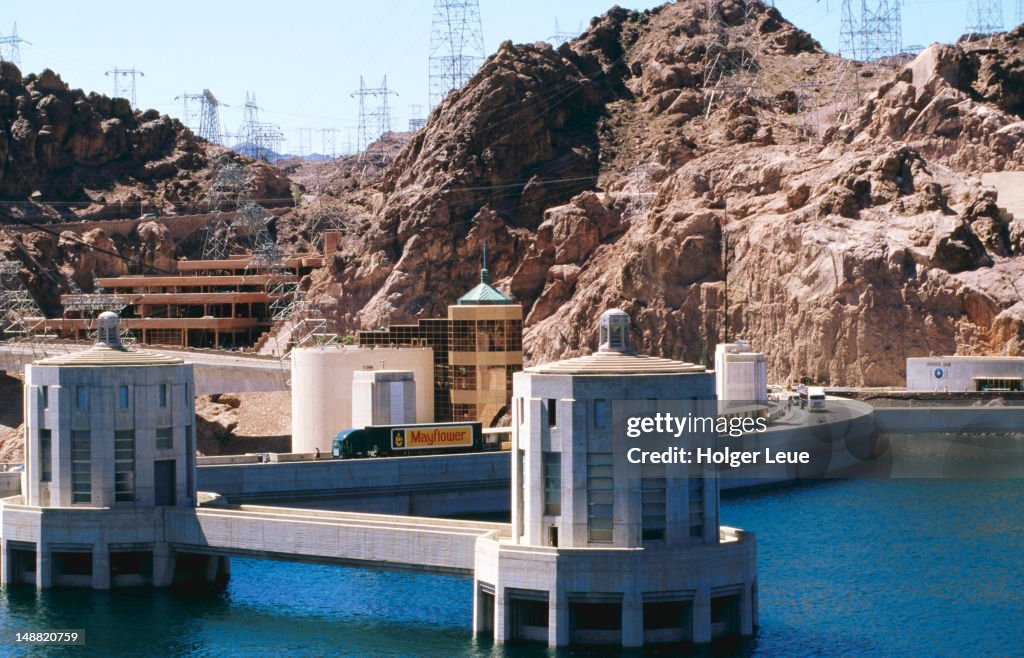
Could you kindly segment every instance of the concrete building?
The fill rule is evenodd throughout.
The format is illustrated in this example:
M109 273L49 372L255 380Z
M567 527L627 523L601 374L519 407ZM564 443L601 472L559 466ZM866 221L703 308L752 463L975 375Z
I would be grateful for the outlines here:
M942 357L916 357L907 359L907 390L912 391L934 392L938 391L959 392L988 392L1021 391L1024 378L1024 357L968 356L944 356Z
M119 342L119 317L109 312L98 317L98 341L91 350L41 360L26 368L24 407L26 448L23 496L0 501L3 566L0 577L3 583L28 582L44 588L56 585L89 586L100 590L119 585L168 585L174 577L176 558L165 536L166 509L192 510L196 506L194 385L191 366L178 358L125 349ZM227 559L202 560L201 572L215 577L226 569Z
M398 370L412 372L415 385L415 415L418 423L434 422L434 402L433 398L435 365L434 354L430 347L404 348L322 345L314 347L294 348L291 353L292 452L311 453L318 447L323 453L330 454L332 440L338 432L355 426L352 414L353 404L353 385L355 373L377 370Z
M717 344L715 354L715 380L718 399L725 401L746 401L763 402L767 401L767 367L765 354L752 351L749 341L738 340L733 343Z
M357 344L364 346L382 346L403 347L430 346L434 351L434 420L438 422L455 421L478 421L489 427L507 410L511 397L513 374L522 369L522 340L523 318L522 306L490 285L485 249L480 283L448 308L447 318L419 320L416 325L396 325L376 331L361 331L357 333Z
M589 356L532 367L515 376L513 407L512 524L509 538L494 533L478 540L476 550L474 628L501 641L520 639L543 641L554 647L572 644L609 644L633 647L659 643L710 642L716 635L753 633L757 618L756 551L753 535L719 526L719 483L714 469L677 464L632 463L627 457L632 448L664 450L683 441L689 449L715 447L714 427L675 439L661 435L627 438L627 418L664 412L715 411L713 374L698 365L634 354L630 348L628 315L613 309L600 317L600 351Z
M353 372L352 427L363 427L374 425L412 424L417 422L416 415L416 389L413 371L376 370Z
M286 258L283 271L272 271L267 263L262 263L247 255L212 261L178 261L177 274L131 275L97 278L97 284L110 291L126 305L122 325L133 332L141 343L187 347L214 347L227 348L259 346L271 332L275 315L302 277L323 264L323 255L305 254ZM90 295L63 295L64 313L63 318L46 320L43 327L81 341L93 330L93 321L87 317Z

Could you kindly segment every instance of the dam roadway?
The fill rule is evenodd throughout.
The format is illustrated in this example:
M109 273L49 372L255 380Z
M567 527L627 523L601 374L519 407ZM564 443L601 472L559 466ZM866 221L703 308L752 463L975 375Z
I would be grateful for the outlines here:
M168 519L166 538L172 549L179 552L405 570L472 577L477 537L494 534L510 535L510 524L500 523L343 512L251 506L228 508L204 507L183 513L172 511Z
M267 356L217 350L173 349L145 345L140 347L149 352L181 358L187 363L193 364L196 395L227 393L289 391L290 360ZM51 343L21 344L16 343L4 345L0 352L0 368L10 372L23 371L25 365L39 359L81 351L90 348L92 344L78 343L55 342Z

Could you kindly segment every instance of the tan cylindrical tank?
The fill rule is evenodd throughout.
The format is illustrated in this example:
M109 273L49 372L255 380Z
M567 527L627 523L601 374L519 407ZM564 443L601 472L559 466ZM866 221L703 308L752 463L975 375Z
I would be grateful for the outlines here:
M352 427L352 406L353 372L366 370L407 370L413 372L416 384L416 417L419 422L434 422L433 398L434 380L433 349L427 348L374 348L333 345L294 349L291 354L292 424L292 452L311 453L318 447L323 454L330 454L332 439L339 431Z

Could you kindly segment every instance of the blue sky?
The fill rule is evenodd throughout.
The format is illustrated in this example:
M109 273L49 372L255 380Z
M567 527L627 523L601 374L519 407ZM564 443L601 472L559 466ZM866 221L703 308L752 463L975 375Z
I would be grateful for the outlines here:
M410 116L410 105L428 103L427 65L433 0L322 1L202 0L128 3L99 0L87 2L64 0L5 0L0 18L0 33L8 34L16 21L19 35L31 43L20 46L23 73L52 68L73 86L110 94L114 85L105 72L115 68L135 68L146 74L137 81L138 104L180 117L183 106L174 97L208 88L225 104L220 115L227 131L235 131L241 122L246 92L254 93L261 110L260 120L280 125L286 138L285 151L299 150L299 128L336 128L338 150L355 137L358 109L350 94L358 88L361 73L369 86L378 86L384 75L399 96L392 99L394 129L404 128ZM576 31L615 2L608 0L480 0L485 46L489 54L505 39L523 43L546 39L554 33L557 19L560 31ZM903 9L903 44L923 44L954 41L964 30L968 0L906 0ZM829 50L837 48L840 0L777 0L776 5L787 19L811 33ZM1004 0L1004 24L1015 24L1017 0ZM656 6L661 2L618 0L621 6L638 9ZM313 132L314 150L320 150L321 136Z

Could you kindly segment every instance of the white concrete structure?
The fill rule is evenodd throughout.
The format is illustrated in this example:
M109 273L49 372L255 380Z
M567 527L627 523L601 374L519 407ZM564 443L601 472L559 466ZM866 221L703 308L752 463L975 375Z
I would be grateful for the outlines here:
M718 479L714 470L677 464L633 463L625 457L632 448L663 450L682 443L691 449L716 445L713 425L674 440L663 435L628 438L627 417L704 410L715 413L713 376L700 365L637 355L630 350L628 315L612 310L601 316L599 352L586 357L532 367L515 375L513 403L512 524L510 537L494 533L477 541L474 628L501 641L516 639L539 640L554 646L601 643L634 647L656 643L708 642L718 634L751 634L756 624L756 551L753 535L718 526Z
M0 582L27 582L43 588L55 585L81 585L101 589L123 584L170 584L176 564L164 531L164 509L192 510L196 506L194 385L191 365L177 358L126 349L119 342L119 317L109 311L98 318L98 343L90 350L39 361L26 368L24 411L27 438L24 495L0 501L3 562Z
M907 359L907 390L912 391L932 392L1021 391L1024 379L1024 357L946 356L941 357L916 357Z
M434 373L433 350L429 348L374 348L336 345L327 345L307 348L296 348L291 353L292 409L292 453L313 453L317 447L322 453L330 454L332 441L336 433L354 426L352 417L353 373L366 370L403 370L412 372L416 383L416 417L420 423L434 422Z
M767 367L765 354L752 351L749 341L738 340L733 343L717 344L715 354L715 380L718 399L726 401L747 401L762 402L767 401Z
M375 370L353 372L352 411L352 427L364 427L372 425L388 425L416 423L416 386L413 371Z

